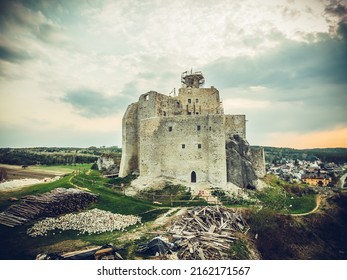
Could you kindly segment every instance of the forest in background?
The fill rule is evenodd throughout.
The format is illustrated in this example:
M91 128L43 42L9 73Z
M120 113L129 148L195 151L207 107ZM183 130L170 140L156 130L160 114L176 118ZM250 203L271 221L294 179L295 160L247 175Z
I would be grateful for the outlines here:
M318 159L324 162L333 162L337 164L347 163L347 148L326 148L304 149L281 148L273 147L264 147L265 154L265 158L267 163L285 163L282 161L289 160L299 160L314 161Z
M92 146L87 148L65 147L46 147L24 148L0 148L0 163L4 164L19 165L63 165L69 165L87 163L94 163L100 155L111 154L121 154L121 149L116 146L106 147L105 146L99 147Z

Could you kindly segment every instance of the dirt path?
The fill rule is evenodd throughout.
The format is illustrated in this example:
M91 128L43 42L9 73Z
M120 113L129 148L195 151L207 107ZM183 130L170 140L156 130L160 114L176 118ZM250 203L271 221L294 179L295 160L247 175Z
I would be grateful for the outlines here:
M295 214L291 214L291 216L304 216L312 214L318 211L319 208L323 199L321 195L317 195L316 200L316 205L314 209L310 211L305 213Z
M174 207L176 208L171 208L165 213L152 222L150 222L143 224L140 228L133 230L135 231L129 232L124 234L118 238L118 241L124 242L127 241L140 239L143 235L145 235L149 233L156 233L161 234L157 227L161 227L167 224L174 217L179 216L185 213L187 209L188 208L182 207Z
M70 184L76 188L80 189L81 190L91 192L88 188L81 187L73 183L72 180L75 176L76 175L74 175L70 177L69 180L69 184Z

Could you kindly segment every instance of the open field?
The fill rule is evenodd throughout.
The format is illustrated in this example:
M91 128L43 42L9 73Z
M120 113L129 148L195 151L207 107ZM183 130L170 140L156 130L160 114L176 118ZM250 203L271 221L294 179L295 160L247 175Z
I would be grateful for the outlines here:
M66 174L70 173L74 171L79 171L81 172L89 170L93 164L89 163L84 164L66 165L44 165L30 166L30 168L32 171L41 172L53 172Z
M4 169L6 172L8 180L28 178L41 179L47 178L51 178L56 176L60 176L71 173L76 170L79 171L88 170L92 164L88 164L66 165L58 165L48 166L42 165L23 167L18 165L14 165L0 164L0 168Z

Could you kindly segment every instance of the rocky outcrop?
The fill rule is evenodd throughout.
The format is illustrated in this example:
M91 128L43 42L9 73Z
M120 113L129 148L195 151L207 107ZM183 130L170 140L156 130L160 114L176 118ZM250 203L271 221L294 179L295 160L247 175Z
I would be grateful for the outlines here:
M247 188L254 188L256 185L256 181L258 178L256 171L252 163L252 151L250 146L246 140L238 135L236 134L229 137L226 142L226 150L227 172L227 181L232 183L240 187Z
M98 158L97 163L96 161L97 168L98 170L103 172L103 174L118 174L119 170L120 160L120 156L117 154L105 154Z

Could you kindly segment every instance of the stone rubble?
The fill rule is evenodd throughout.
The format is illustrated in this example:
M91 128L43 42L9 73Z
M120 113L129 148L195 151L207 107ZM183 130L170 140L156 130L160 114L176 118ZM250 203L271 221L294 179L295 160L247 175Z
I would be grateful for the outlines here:
M75 230L79 231L79 234L97 234L105 232L111 232L116 230L120 231L124 231L126 227L140 223L141 223L141 216L115 214L111 212L98 209L97 208L76 214L71 213L57 218L47 218L36 223L32 227L27 230L27 234L32 237L43 236L47 236L48 231L55 230L65 231L68 230Z

